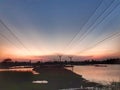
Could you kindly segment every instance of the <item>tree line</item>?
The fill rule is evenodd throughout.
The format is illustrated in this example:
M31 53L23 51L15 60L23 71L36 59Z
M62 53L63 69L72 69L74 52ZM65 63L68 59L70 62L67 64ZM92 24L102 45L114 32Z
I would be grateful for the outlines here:
M8 58L6 59L5 59L0 63L0 67L5 67L20 66L30 66L45 65L61 65L59 64L64 65L87 65L102 64L120 64L120 58L111 58L103 60L91 60L77 61L71 60L73 61L66 61L68 60L62 61L51 61L43 62L41 61L31 62L31 60L25 62L24 60L24 62L14 61L12 59Z

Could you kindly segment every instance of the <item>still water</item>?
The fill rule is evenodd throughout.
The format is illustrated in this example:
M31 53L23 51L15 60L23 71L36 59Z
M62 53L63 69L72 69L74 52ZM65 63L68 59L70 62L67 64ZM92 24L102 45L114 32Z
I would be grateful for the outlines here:
M92 81L105 84L109 84L111 82L115 81L116 82L120 82L120 65L110 65L102 66L98 66L88 65L90 66L86 65L88 66L74 66L73 72L78 73L76 74L82 75L82 77L90 81Z
M28 68L22 67L17 68L19 67L16 68L15 66L14 68L4 69L0 69L0 72L10 71L23 72L31 72L33 74L40 74L38 72L34 71L32 67Z
M82 77L90 81L92 81L104 84L109 84L109 83L114 81L116 82L120 81L120 65L106 65L105 67L103 66L85 65L87 66L74 66L73 71L73 72L78 74L81 75L82 75ZM4 69L0 69L0 72L7 71L11 71L26 72L32 72L34 74L40 74L32 70L34 68L26 68L22 67L24 68L16 68ZM72 68L68 68L66 69L70 69Z

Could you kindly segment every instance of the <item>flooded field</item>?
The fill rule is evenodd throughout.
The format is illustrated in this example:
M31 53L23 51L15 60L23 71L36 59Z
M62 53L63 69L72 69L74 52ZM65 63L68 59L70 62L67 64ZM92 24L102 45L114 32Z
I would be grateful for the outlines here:
M74 66L74 68L73 72L77 73L78 74L83 76L83 78L87 79L87 80L96 82L104 84L108 84L110 82L114 82L112 81L119 82L120 80L120 65L111 65L99 66L87 65L85 66ZM69 67L68 69L70 69Z
M0 69L0 90L21 90L22 88L28 90L56 90L68 88L78 88L89 87L93 88L94 85L96 87L100 85L96 83L108 84L110 82L114 82L112 81L118 82L120 77L119 78L120 72L120 66L118 65L108 65L104 67L100 66L74 66L73 71L65 69L42 69L38 70L38 72L33 70L33 68L23 68L25 67L20 68L16 67L18 68L2 69ZM77 89L73 89L71 90L75 90Z

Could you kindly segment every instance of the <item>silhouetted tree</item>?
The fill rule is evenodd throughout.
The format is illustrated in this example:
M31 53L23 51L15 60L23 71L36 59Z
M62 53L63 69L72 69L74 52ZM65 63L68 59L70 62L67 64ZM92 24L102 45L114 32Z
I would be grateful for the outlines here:
M7 68L8 68L14 65L14 61L13 63L12 59L8 58L6 59L4 59L1 63L2 67Z
M1 62L4 63L11 63L12 61L12 59L8 58L6 59L5 59Z

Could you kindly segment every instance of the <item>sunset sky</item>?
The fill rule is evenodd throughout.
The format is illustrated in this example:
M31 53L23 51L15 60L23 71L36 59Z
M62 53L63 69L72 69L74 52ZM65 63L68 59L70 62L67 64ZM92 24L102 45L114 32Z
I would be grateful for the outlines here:
M103 58L116 57L120 57L120 0L0 0L0 60L10 57L11 58L18 59L43 59L51 57L50 56L62 55L69 56L67 55L72 55L78 57L82 59L91 58Z

